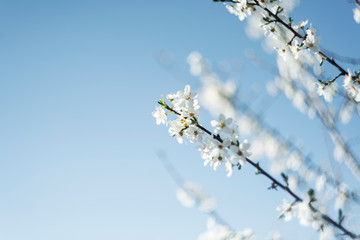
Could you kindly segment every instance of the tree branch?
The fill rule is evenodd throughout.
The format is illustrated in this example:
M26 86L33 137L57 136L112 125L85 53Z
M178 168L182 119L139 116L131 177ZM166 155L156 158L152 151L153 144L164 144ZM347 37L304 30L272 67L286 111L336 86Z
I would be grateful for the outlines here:
M282 25L300 39L304 41L306 38L306 36L304 36L299 33L292 28L291 25L287 24L280 18L275 14L272 12L267 8L262 6L258 1L259 0L254 0L254 5L255 5L261 8L267 12L270 16L274 18L276 22L280 23ZM334 58L329 57L324 53L320 51L318 53L321 57L332 65L339 70L341 76L342 75L346 75L347 73L347 71L339 65L332 59ZM212 1L219 2L224 2L239 3L235 0L214 0ZM355 0L356 3L359 3L358 0Z
M262 168L261 168L259 164L254 162L248 158L245 158L248 163L250 164L259 171L259 173L263 174L265 176L284 191L286 192L294 198L296 202L303 202L303 199L293 192L289 187L284 185L279 181L277 180ZM344 235L348 236L353 239L358 239L357 235L343 227L343 226L332 219L327 215L325 214L321 214L322 219L342 231ZM198 127L209 135L216 140L222 143L223 141L220 135L216 135L211 132L205 128L198 124L195 125ZM181 116L181 114L173 109L167 105L163 106L168 110L176 114L177 115Z

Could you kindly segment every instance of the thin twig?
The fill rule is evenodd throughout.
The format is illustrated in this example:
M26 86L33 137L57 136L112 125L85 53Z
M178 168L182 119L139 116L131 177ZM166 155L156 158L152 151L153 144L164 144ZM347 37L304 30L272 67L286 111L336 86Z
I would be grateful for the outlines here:
M255 5L263 9L264 10L279 23L282 25L295 35L295 36L304 41L306 38L306 36L304 36L299 33L292 28L291 25L287 24L280 18L279 18L277 14L275 14L266 7L264 7L257 1L259 0L254 0L254 5ZM335 62L333 58L329 57L324 53L320 51L318 53L321 57L332 65L340 71L340 75L346 75L347 73L347 71ZM219 2L228 2L237 3L237 1L235 0L214 0L212 1ZM358 0L354 0L357 2L358 4Z
M279 187L286 192L292 196L295 200L295 202L303 202L303 199L293 192L289 187L284 185L277 180L262 168L261 168L259 164L254 162L248 158L245 158L247 162L257 169L260 174L262 174L272 181L272 183ZM321 214L322 219L326 221L343 232L343 234L348 236L354 239L358 238L357 235L351 232L325 214ZM198 127L209 135L216 140L222 143L223 141L220 135L215 135L205 128L197 124L196 126ZM181 116L181 114L173 109L166 105L165 108L174 113L180 116Z

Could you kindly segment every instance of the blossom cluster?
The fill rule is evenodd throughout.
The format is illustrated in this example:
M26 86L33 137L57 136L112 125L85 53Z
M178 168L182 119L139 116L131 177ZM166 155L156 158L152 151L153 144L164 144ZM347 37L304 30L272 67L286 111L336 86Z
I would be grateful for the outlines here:
M314 55L320 65L327 57L320 53L319 44L321 38L317 35L317 31L310 22L308 26L308 20L299 22L298 24L294 24L292 18L288 16L286 9L288 2L277 0L265 0L257 1L242 0L224 4L226 8L231 14L236 15L242 21L251 15L262 29L265 36L273 41L273 48L277 51L278 55L286 61L290 58L297 60L307 61L309 57L307 53L309 52ZM349 73L345 76L343 86L349 98L356 102L360 102L360 82L353 79L358 79ZM331 102L334 95L338 92L336 84L333 83L338 77L326 82L315 83L317 94L324 97L326 101ZM354 20L359 19L360 11L357 7L354 11ZM342 69L341 75L346 75ZM256 7L264 11L257 11Z
M355 101L359 103L360 103L360 90L359 73L355 73L354 76L351 74L350 70L349 70L347 75L345 76L343 85L346 91L348 96Z
M281 205L278 206L276 210L280 212L280 217L286 221L290 221L293 217L298 219L301 225L306 226L312 226L316 231L320 232L319 239L323 240L324 239L331 239L334 235L334 229L328 226L328 223L324 219L319 211L312 206L312 202L314 199L306 201L292 203L285 199L284 199Z
M353 17L356 23L360 24L360 8L354 8L353 11Z
M176 194L177 198L182 205L186 207L191 208L195 206L197 206L199 210L206 213L210 213L214 211L215 209L215 200L202 191L202 190L199 186L195 184L190 182L186 182L182 187L178 189Z
M303 52L303 50L311 50L314 52L319 52L319 45L320 37L316 35L316 30L310 23L310 27L306 27L308 20L302 21L295 25L292 24L292 19L290 18L290 25L294 31L303 31L299 33L291 39L282 39L281 35L283 31L283 27L278 21L286 22L281 19L287 19L282 2L277 0L251 1L243 0L237 1L232 4L226 4L226 9L232 14L238 16L239 20L242 21L256 11L255 7L257 4L261 8L269 10L269 12L264 11L261 13L262 17L260 22L265 36L281 41L283 46L277 48L278 54L284 58L286 58L288 54L292 54L297 59ZM304 35L301 39L298 37ZM269 14L270 11L273 14Z
M227 176L231 177L233 167L236 166L240 168L244 166L251 153L249 151L250 145L246 139L241 142L240 141L238 124L231 118L227 118L221 113L217 120L211 121L211 125L214 129L213 134L199 124L199 107L197 98L197 94L192 93L189 85L186 85L184 91L179 91L174 94L172 93L167 95L166 98L170 104L163 99L158 102L160 104L152 114L156 119L157 125L162 124L169 125L169 133L176 138L179 143L183 143L185 137L192 143L198 144L197 149L201 152L201 156L204 161L205 166L209 165L215 170L221 165L225 166L227 172ZM171 114L176 116L172 120L167 117Z
M296 25L292 25L293 29L298 30L298 29L304 31L305 35L304 39L302 40L297 39L299 38L294 38L293 40L288 42L283 48L279 48L278 51L279 55L285 59L287 58L287 54L289 54L289 52L293 55L295 59L298 59L304 52L304 50L310 50L314 53L320 52L319 51L319 45L320 37L316 35L316 30L310 23L310 27L306 28L305 28L308 22L308 20L304 21L303 21Z
M198 239L201 240L220 240L224 239L231 240L254 240L256 239L251 229L248 228L241 231L236 232L232 231L229 227L224 225L218 224L214 218L209 218L207 222L207 231L201 234Z

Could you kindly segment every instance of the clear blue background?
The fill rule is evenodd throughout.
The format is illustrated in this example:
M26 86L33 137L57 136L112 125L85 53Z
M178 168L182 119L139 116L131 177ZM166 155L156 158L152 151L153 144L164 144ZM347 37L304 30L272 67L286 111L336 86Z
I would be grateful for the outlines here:
M187 72L186 56L193 50L199 51L206 57L215 61L236 60L242 63L241 78L245 88L254 81L262 83L272 79L271 75L251 64L244 55L244 49L250 49L262 55L261 42L249 40L245 35L244 24L228 13L221 3L213 3L209 0L159 1L2 1L0 6L0 239L12 240L71 239L196 239L198 234L205 231L206 216L195 209L186 209L179 204L175 196L176 186L166 172L155 153L162 149L186 179L199 183L209 195L216 197L220 213L237 229L252 228L261 240L275 230L280 230L287 239L316 239L316 234L309 228L298 227L297 222L287 223L277 220L276 207L286 195L280 192L267 191L268 182L253 174L253 169L246 169L228 179L222 170L216 172L204 167L197 151L189 144L180 145L169 137L165 127L157 127L151 113L161 95L183 89L185 84L191 84L195 90L201 84ZM344 55L359 57L360 28L352 19L352 5L345 1L318 1L302 1L292 16L297 20L309 19L319 31L324 46ZM305 149L320 158L327 157L326 152L311 146L323 139L319 123L299 126L306 117L297 112L285 118L282 112L291 108L291 103L280 100L278 107L268 116L269 122L283 130L285 135L305 142ZM162 52L169 52L174 59L173 68L165 68L157 61ZM263 54L265 59L273 62L274 56ZM315 134L309 137L309 131Z

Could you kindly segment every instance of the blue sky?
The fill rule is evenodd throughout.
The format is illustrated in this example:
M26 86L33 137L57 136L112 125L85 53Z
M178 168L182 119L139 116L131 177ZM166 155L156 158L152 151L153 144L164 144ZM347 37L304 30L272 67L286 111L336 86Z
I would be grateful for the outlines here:
M182 207L175 198L176 187L155 154L161 148L185 178L201 184L208 193L216 197L220 211L238 230L250 226L261 238L275 229L303 232L305 228L297 227L297 223L284 223L276 219L277 213L275 208L285 194L267 191L267 182L253 175L253 170L249 169L229 179L220 171L216 172L204 167L198 153L190 144L180 145L168 136L167 130L156 126L151 114L160 95L182 89L187 82L196 89L201 84L188 73L186 57L192 50L200 51L205 57L215 61L236 59L242 63L241 78L271 79L271 75L250 64L244 55L244 49L249 48L271 61L275 56L263 54L260 41L251 41L246 36L243 24L227 12L222 5L209 0L161 1L4 1L0 2L0 109L0 238L7 240L34 239L194 239L205 230L206 217L198 211ZM296 20L309 19L319 30L323 45L339 53L354 57L354 49L360 40L359 27L352 19L352 5L344 1L303 1L293 14ZM175 59L175 70L162 67L156 59L160 52L169 52ZM291 134L292 126L283 126L287 136ZM307 229L304 234L308 237L317 236ZM274 114L269 116L271 121L278 121ZM318 125L303 127L314 130ZM280 105L281 110L290 106Z

